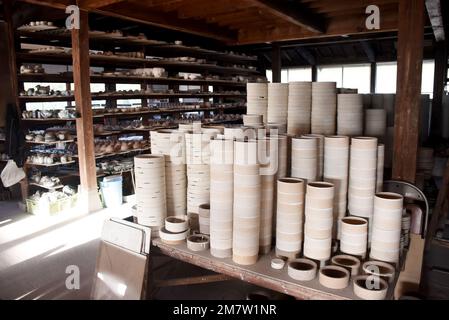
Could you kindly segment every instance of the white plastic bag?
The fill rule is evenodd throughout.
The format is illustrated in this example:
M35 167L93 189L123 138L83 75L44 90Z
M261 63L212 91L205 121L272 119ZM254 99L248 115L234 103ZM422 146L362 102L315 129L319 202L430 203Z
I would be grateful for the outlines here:
M5 187L9 187L19 182L27 176L22 168L18 168L14 160L8 160L8 161L5 167L0 176L2 182L4 186Z

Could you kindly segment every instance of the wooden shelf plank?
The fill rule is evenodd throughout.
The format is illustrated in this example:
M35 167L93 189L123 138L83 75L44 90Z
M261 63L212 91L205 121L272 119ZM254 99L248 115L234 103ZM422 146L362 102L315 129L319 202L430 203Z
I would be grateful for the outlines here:
M227 275L250 283L293 296L299 299L354 300L360 300L353 292L352 280L347 288L340 290L334 290L323 287L319 282L317 278L308 282L302 282L296 281L288 276L286 267L282 270L275 270L270 267L271 259L275 257L274 253L261 256L256 264L251 266L242 266L234 263L230 258L224 259L219 259L214 257L210 254L209 250L201 252L193 252L188 249L185 243L178 245L169 245L164 243L159 239L153 239L152 244L161 250L163 254L188 263L219 273ZM394 287L391 286L387 295L388 299L393 299Z
M203 64L183 62L160 60L153 60L140 58L118 57L116 56L90 55L91 66L116 66L129 67L160 67L173 70L200 73L204 71L226 74L234 74L261 75L259 71L245 68L238 68L222 66L211 64ZM55 64L72 64L72 55L63 53L47 54L49 53L30 53L22 52L18 54L18 60L24 62Z
M240 98L246 98L246 94L220 93L148 93L146 94L92 94L92 100L121 100L153 98L156 99L183 98L206 98L217 97ZM74 101L76 97L72 96L20 96L19 100L24 103L37 102L46 102L69 101Z
M61 163L45 164L39 164L27 162L25 165L28 166L48 167L55 167L59 166L72 164L76 162L74 161L70 161L65 163Z
M91 75L91 83L138 83L161 84L208 85L212 85L238 87L246 87L246 82L238 82L230 80L198 79L193 80L177 78L169 78L163 77L159 78L151 77L129 76L125 76ZM73 78L71 75L49 74L19 74L18 77L19 81L26 82L56 82L60 83L69 82L73 82Z

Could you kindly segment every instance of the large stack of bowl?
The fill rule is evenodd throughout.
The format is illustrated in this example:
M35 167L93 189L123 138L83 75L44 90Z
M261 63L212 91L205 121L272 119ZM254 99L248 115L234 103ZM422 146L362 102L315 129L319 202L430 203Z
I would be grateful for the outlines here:
M317 181L318 175L318 139L302 138L292 138L292 164L291 173L292 177L303 179L309 182Z
M288 134L295 135L309 134L311 131L311 116L312 94L312 82L289 82L288 107Z
M372 219L373 213L374 197L376 190L377 166L377 160L378 142L377 138L365 137L359 137L351 139L350 167L348 197L348 208L350 215L362 217L368 219L369 229L369 237L369 242L372 228Z
M335 82L314 82L312 85L312 102L311 125L311 132L315 134L332 135L336 134L337 91Z
M324 165L324 181L332 183L335 187L334 210L334 230L333 237L339 239L340 223L341 219L346 216L347 206L348 176L349 178L349 138L345 136L330 136L325 138Z
M218 129L204 129L196 131L185 133L186 149L187 177L188 177L187 198L187 209L190 214L199 214L199 206L202 204L209 203L210 191L210 169L209 165L210 161L210 140L220 132Z
M255 264L257 262L259 250L259 239L261 212L261 194L262 184L260 172L260 168L257 157L257 141L236 141L234 145L234 179L233 234L233 261L238 264L245 265Z
M290 259L295 259L301 251L303 240L304 206L304 181L300 179L290 178L278 179L277 202L276 242L276 255Z
M355 136L363 135L363 96L359 94L339 94L337 98L338 111L337 116L337 135Z
M266 137L257 141L258 145L258 159L260 166L260 171L262 187L261 194L261 218L260 222L259 245L261 254L266 254L271 251L274 205L275 182L278 166L278 139L275 137Z
M324 140L325 136L324 135L316 134L307 134L302 136L304 138L308 138L317 139L318 143L318 148L317 169L317 180L321 180L323 179L324 167Z
M213 256L220 258L227 258L232 256L233 218L233 208L234 172L234 140L222 140L217 138L211 140L210 147L211 153L210 166L210 249Z
M331 255L332 241L333 219L334 187L331 183L321 182L312 182L307 184L305 208L304 242L304 255L308 258L320 261L326 261L330 259Z
M268 122L267 114L268 106L268 83L247 83L247 113L250 114L262 115L264 123Z
M187 205L186 196L187 184L185 158L185 145L183 132L176 130L160 130L151 132L151 146L152 154L160 154L165 156L166 197L167 203L167 216L185 215L187 211Z
M399 259L403 208L403 198L401 195L393 193L377 193L374 199L374 209L372 234L371 243L370 258L373 259L393 263L398 263Z
M138 224L149 226L152 230L152 236L157 237L159 234L159 230L163 227L167 212L166 205L165 178L165 160L163 155L139 155L134 158L134 166L136 186L135 194L136 196L136 212Z
M288 84L278 83L269 83L268 86L268 123L275 123L287 126L288 106Z

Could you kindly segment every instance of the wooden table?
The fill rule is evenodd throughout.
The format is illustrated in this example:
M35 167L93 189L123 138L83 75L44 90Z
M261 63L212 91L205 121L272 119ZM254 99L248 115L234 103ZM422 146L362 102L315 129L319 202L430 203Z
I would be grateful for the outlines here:
M324 287L320 284L317 277L313 280L309 282L300 282L288 277L286 265L283 270L276 270L271 268L271 260L275 255L272 253L267 255L261 256L256 264L251 266L242 266L234 263L231 258L221 259L212 256L209 250L201 252L193 252L188 249L185 243L178 245L169 245L164 243L159 239L153 239L153 246L158 247L163 254L188 263L222 274L262 287L290 295L298 299L307 300L360 300L353 292L353 285L351 280L349 286L342 290L335 290ZM386 299L393 299L395 285L391 285L389 289Z

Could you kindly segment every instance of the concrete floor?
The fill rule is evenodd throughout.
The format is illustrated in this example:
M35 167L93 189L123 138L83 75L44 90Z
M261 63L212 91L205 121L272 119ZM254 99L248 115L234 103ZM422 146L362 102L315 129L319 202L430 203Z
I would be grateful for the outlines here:
M76 212L66 212L54 217L41 217L33 216L23 212L18 206L16 202L0 202L0 299L89 299L91 290L103 221L110 217L126 217L131 215L130 205L126 204L116 209L106 209L90 215L81 215ZM189 286L164 288L157 291L154 299L191 299L195 300L218 299L244 299L249 292L257 291L261 289L243 282L236 280L217 283ZM155 279L167 279L208 274L208 271L165 257L154 258L154 266L171 260L166 266L154 273ZM67 277L66 268L72 265L78 266L80 270L80 290L67 290L65 283Z

